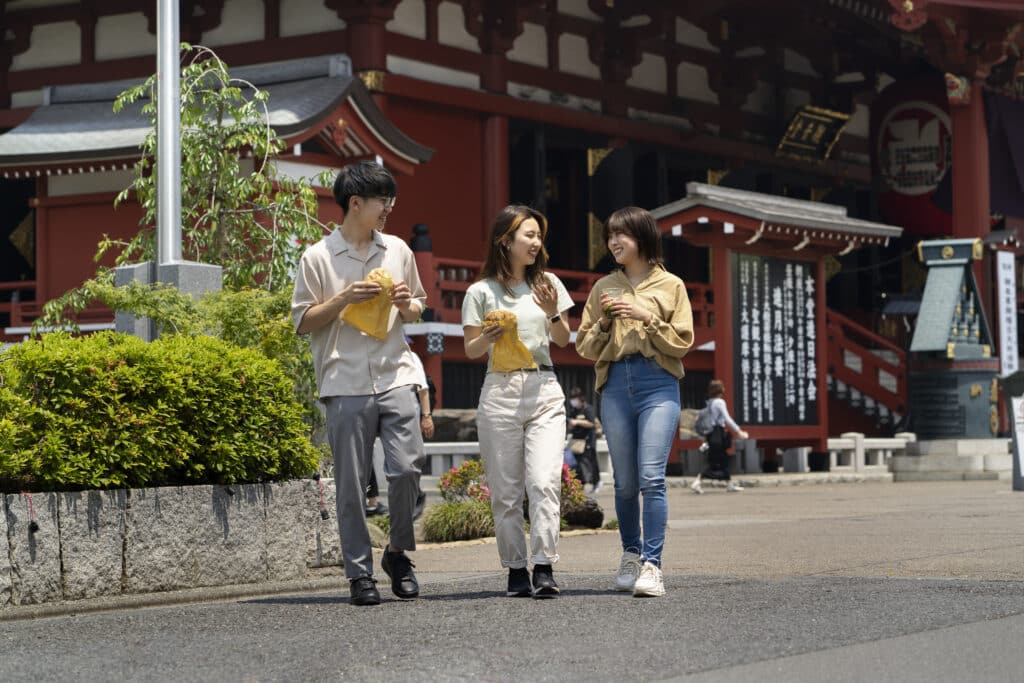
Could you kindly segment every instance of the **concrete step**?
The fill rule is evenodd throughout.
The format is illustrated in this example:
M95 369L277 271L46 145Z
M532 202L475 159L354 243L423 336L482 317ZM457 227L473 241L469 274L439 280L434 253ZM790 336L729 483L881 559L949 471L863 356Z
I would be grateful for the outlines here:
M979 472L975 471L969 472L945 471L893 471L893 482L928 481L965 481L988 480L998 480L1003 478L999 472Z
M893 472L922 472L935 471L968 472L973 471L980 472L984 471L984 456L973 456L939 455L918 456L903 455L893 457L891 461L891 468Z
M1008 439L1000 438L998 439L952 439L926 440L909 443L907 449L907 456L931 456L935 455L950 456L973 456L1008 455Z

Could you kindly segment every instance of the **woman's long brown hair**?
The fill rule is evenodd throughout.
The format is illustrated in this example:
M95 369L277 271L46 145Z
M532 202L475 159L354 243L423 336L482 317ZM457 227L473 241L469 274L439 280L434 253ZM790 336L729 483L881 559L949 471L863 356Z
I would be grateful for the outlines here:
M548 254L543 244L548 228L547 220L539 211L524 205L509 205L502 209L495 218L491 232L486 259L479 276L481 280L492 277L502 284L506 289L510 289L510 283L513 277L508 248L509 243L513 240L516 231L524 221L531 218L536 221L540 229L542 244L534 263L526 267L525 280L531 287L541 282L548 260Z

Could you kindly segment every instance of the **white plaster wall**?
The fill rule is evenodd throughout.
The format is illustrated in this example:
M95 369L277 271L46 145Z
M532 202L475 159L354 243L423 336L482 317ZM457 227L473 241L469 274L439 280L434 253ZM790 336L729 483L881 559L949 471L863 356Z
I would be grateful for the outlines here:
M676 73L677 83L677 93L681 97L712 103L717 103L718 99L716 94L711 90L708 84L706 69L700 65L684 62L679 65Z
M50 197L111 192L120 192L131 184L134 174L133 170L122 170L92 173L84 173L58 176L54 175L47 178L47 192Z
M529 101L538 102L550 103L550 91L533 85L525 84L509 81L507 85L507 93L512 96Z
M558 0L557 7L560 13L583 18L601 21L601 17L593 12L589 9L587 0Z
M32 31L29 50L13 57L11 71L72 64L76 64L80 61L81 41L81 32L76 22L67 21L50 24L36 25Z
M426 39L426 12L423 0L402 0L396 8L393 19L386 24L386 29L392 32L421 39Z
M224 45L261 40L264 35L264 8L262 0L227 0L224 5L219 26L212 30L202 34L202 44L209 46Z
M870 108L862 104L856 104L853 112L844 129L843 134L866 138L869 136L870 120Z
M156 54L156 36L148 32L147 19L142 12L130 14L120 14L98 18L96 28L96 59L100 61Z
M541 67L546 67L548 57L547 50L546 33L544 27L538 24L524 23L523 31L516 40L512 48L507 54L508 59Z
M718 49L709 42L706 31L697 26L677 17L676 20L676 39L678 43L689 46L710 50L717 53Z
M819 76L818 72L812 62L802 55L790 49L784 49L784 68L788 71L810 76Z
M460 48L476 52L480 51L479 45L476 38L469 34L465 27L463 10L461 6L453 2L445 1L438 6L439 40L441 44Z
M284 37L343 29L346 25L333 10L328 9L321 0L282 0L280 7L280 35Z
M559 41L559 70L564 72L597 79L600 75L599 67L590 61L587 41L583 36L572 34L561 34Z
M641 62L634 68L630 77L627 81L627 85L660 93L667 93L667 67L665 59L661 56L649 53L643 53Z
M387 55L386 67L389 72L422 80L471 89L480 89L480 81L479 74L460 71L423 62L403 58L393 55Z
M762 81L758 81L755 88L750 94L741 108L744 111L763 114L769 114L775 111L775 89L772 84Z

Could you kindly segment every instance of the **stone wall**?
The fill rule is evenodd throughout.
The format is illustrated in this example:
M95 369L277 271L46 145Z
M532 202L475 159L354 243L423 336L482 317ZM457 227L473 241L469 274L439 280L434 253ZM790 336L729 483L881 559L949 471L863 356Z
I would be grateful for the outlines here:
M307 578L313 568L341 564L335 507L333 480L323 480L323 497L328 519L322 519L319 506L320 494L317 481L302 480L278 483L225 486L197 486L61 493L10 494L2 496L3 514L0 518L0 607L199 587ZM382 534L375 534L375 544L383 545Z

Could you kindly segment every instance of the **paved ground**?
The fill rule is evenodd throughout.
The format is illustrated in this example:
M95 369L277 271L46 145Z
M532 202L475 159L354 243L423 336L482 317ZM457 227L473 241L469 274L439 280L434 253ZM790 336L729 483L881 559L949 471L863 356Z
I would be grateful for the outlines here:
M333 577L291 593L216 600L217 591L191 593L198 603L127 610L111 602L109 611L0 622L0 681L64 680L73 671L80 680L317 681L321 680L438 681L574 680L813 681L1020 681L1024 673L1024 493L1011 492L1008 481L912 484L866 483L752 488L738 495L715 490L698 497L679 487L670 492L670 528L665 557L667 597L643 600L608 591L608 578L619 557L616 533L576 533L563 537L557 573L565 594L554 602L505 598L494 543L469 543L421 549L415 556L424 596L411 604L389 599L378 608L353 608ZM610 491L598 496L610 511Z

